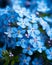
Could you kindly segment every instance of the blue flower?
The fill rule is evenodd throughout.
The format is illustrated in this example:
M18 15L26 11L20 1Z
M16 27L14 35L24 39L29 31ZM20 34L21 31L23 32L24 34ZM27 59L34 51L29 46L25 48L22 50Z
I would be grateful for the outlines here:
M38 29L38 25L36 24L31 24L28 28L27 32L28 32L29 35L33 37L35 35L39 35L40 33L40 31Z
M30 39L29 43L30 41L30 43L34 48L35 49L41 53L43 52L41 51L46 49L45 45L44 47L44 42L41 38L41 36L39 36L33 35L35 36L31 39Z
M46 52L45 50L47 57L47 59L52 60L52 47L49 48L51 49L46 49Z
M19 65L29 65L29 63L31 59L30 57L25 55L21 55L19 59L20 63L19 61Z
M36 58L34 58L33 62L32 60L32 65L43 65L42 59Z
M29 43L35 48L37 48L38 43L42 42L41 41L41 37L39 36L34 35L34 37L29 40Z
M18 21L17 24L18 25L23 28L27 28L25 27L30 25L29 20L28 18L22 19L24 18L18 18L19 23Z
M22 38L24 33L25 33L25 29L24 31L21 27L15 28L17 27L8 27L7 32L3 32L9 36L7 37L11 37L16 38L17 37Z
M39 20L39 22L43 29L44 30L48 31L50 28L49 24L40 17Z
M38 19L42 21L39 21L40 25L42 26L43 30L45 30L47 34L50 38L51 40L52 38L52 29L46 21L45 22L42 18ZM42 22L42 23L41 24L41 22Z
M25 8L24 9L19 6L18 4L18 6L14 5L13 8L15 12L19 14L20 17L23 17L25 12L25 10L24 12Z
M50 11L50 9L44 1L43 0L41 1L37 1L37 6L38 4L37 11L39 11L44 13ZM41 4L40 5L40 3L41 3Z
M18 15L13 9L9 11L7 15L8 19L8 22L12 22L12 23L17 21L17 17Z
M49 36L51 40L52 38L52 28L50 28L50 30L49 28L47 32L46 30L48 36Z
M47 22L52 23L52 17L45 16L44 18Z
M16 42L16 46L22 46L20 47L25 48L29 45L26 44L28 44L28 40L23 38L18 38L18 41Z
M3 25L6 29L8 27L9 21L7 14L3 14L1 17L1 23L4 23L3 24ZM2 21L3 21L4 22L2 22Z
M7 43L7 48L13 48L14 49L16 45L16 39L15 38L11 38L7 37L5 41L6 45Z
M4 14L8 14L8 12L10 9L10 7L8 5L7 7L2 9L1 7L0 10L0 16L2 16Z
M44 42L39 42L37 46L38 47L37 51L41 53L42 53L42 51L46 50L46 48L44 44Z
M20 17L26 16L27 17L31 17L29 16L30 14L29 8L28 11L25 7L21 7L20 5L17 4L19 3L17 3L13 5L13 8L15 12L19 14Z
M32 14L30 15L31 19L30 17L31 21L30 22L35 24L35 22L36 24L39 18L34 14Z
M21 52L26 53L28 53L26 54L32 55L35 50L32 45L28 44L29 45L22 49L24 50Z

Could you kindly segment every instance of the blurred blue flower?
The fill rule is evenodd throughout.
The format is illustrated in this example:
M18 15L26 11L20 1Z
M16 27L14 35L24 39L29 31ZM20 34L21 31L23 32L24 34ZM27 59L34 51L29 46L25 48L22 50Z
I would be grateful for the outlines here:
M23 28L27 28L25 27L30 25L29 20L28 18L22 19L24 18L18 18L16 19L20 22L17 22L17 26L18 25Z
M21 17L25 16L28 17L29 17L30 13L29 15L30 12L28 8L28 11L25 7L21 7L20 5L13 5L13 8L16 13Z
M36 49L34 49L34 47L32 45L28 44L28 47L27 45L25 49L24 47L22 52L27 54L32 55L33 53Z
M32 60L32 65L43 65L42 59L40 58L34 58L33 62Z
M45 16L44 19L46 21L50 23L52 23L52 17Z
M4 41L4 46L1 45L1 42L0 43L0 45L3 47L0 47L0 57L2 57L2 51L4 51L8 49L8 48L12 48L13 49L17 46L18 49L18 46L22 47L22 53L29 55L33 55L33 52L38 51L40 53L42 53L42 51L45 51L48 59L51 60L52 60L52 47L49 48L51 49L46 49L45 42L46 37L51 39L50 40L50 42L48 39L49 46L52 41L52 21L51 17L52 18L52 14L50 14L51 16L49 17L50 16L40 17L45 14L46 16L46 13L51 13L52 9L52 3L51 5L52 1L50 0L51 1L47 2L49 0L35 0L37 1L33 0L14 0L16 1L12 0L11 0L12 4L12 8L11 6L6 6L6 8L2 8L2 10L0 7L0 41L3 41ZM24 55L23 54L20 58L20 64L18 65L30 65L29 63L31 59L29 59L31 58ZM42 62L42 60L37 58L34 58L33 62L32 60L32 65L43 65ZM45 33L42 31L43 29L45 32ZM10 52L11 55L10 56L12 55L13 56ZM39 30L40 28L41 30ZM41 33L39 32L41 31ZM4 35L1 35L2 34Z
M35 22L36 24L39 19L35 14L31 14L30 17L31 21L30 22L35 24Z
M46 49L46 52L45 50L47 57L48 60L52 60L52 47L49 48L51 49Z
M37 11L45 13L46 12L50 11L50 9L47 5L47 3L43 0L39 1L37 1L37 6L38 4L37 9ZM41 3L41 4L40 5L40 3Z
M43 30L49 30L50 28L49 24L45 21L44 22L43 18L40 17L39 20L40 25L42 26Z
M52 38L52 28L50 28L50 30L49 28L47 32L46 30L48 36L49 36L51 40Z
M41 43L41 39L40 36L33 35L35 36L33 38L29 40L29 42L36 50L37 48L37 46L40 41Z
M42 53L42 51L46 50L46 48L44 44L44 42L39 42L37 46L38 47L37 51L41 53Z
M8 22L12 22L12 23L17 21L18 14L12 9L13 10L9 10L7 15L8 19Z
M23 38L18 38L18 41L16 42L16 46L22 46L20 47L25 48L29 45L26 44L28 44L28 40Z
M37 36L33 35L35 36L31 39L30 39L29 43L30 41L30 43L34 48L35 49L41 53L43 52L41 51L46 49L45 45L44 47L44 42L41 37L42 36Z
M39 35L40 33L40 31L38 29L38 24L33 24L29 25L29 26L27 31L29 35L33 37L35 35Z
M1 7L0 10L0 16L4 14L8 14L8 12L10 9L10 7L8 5L7 7L2 9Z
M4 14L2 15L0 20L2 20L1 25L3 22L3 25L7 26L8 25L8 21L7 18L8 18L7 14Z
M24 31L21 27L15 28L17 27L8 27L7 31L3 33L6 33L4 34L8 35L8 37L11 37L16 38L17 37L22 38L24 33L25 33L25 29Z
M5 41L5 42L7 46L7 48L13 48L14 49L16 45L16 39L14 38L9 38L7 37Z
M29 63L31 59L30 57L23 54L22 54L19 59L19 65L29 65Z

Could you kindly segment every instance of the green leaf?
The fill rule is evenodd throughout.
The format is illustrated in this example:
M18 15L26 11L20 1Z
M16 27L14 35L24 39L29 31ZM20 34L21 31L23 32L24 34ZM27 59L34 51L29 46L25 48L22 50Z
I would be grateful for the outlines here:
M14 23L11 23L11 27L18 27L18 26L16 22L12 22Z
M11 60L11 65L14 65L15 63L14 59L12 62Z
M43 33L46 33L44 32L46 31L41 28L38 29Z
M7 61L3 64L6 65L10 64L9 63L9 61Z
M39 16L41 17L50 16L52 15L48 13L45 13L39 12Z

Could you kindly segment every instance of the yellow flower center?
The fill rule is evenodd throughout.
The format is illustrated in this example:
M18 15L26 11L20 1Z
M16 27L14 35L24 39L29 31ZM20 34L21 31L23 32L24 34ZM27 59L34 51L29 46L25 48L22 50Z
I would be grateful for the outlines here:
M30 50L30 46L26 49Z
M18 30L17 33L20 34L20 30Z

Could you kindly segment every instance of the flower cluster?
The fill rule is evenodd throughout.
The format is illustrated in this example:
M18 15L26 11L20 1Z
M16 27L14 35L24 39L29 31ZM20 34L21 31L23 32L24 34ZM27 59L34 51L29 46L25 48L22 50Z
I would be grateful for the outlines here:
M15 0L11 0L12 4L11 2L12 6L9 6L9 5L5 8L4 9L0 8L0 45L3 47L0 47L0 57L3 57L2 52L6 50L9 50L10 51L8 48L14 49L14 51L17 46L18 49L22 48L20 51L22 52L18 54L22 54L18 56L22 56L19 58L19 64L17 62L17 65L39 65L43 65L43 60L40 59L42 58L33 58L33 62L31 59L31 57L35 52L35 55L37 51L40 55L45 53L45 55L47 59L52 61L52 13L49 11L52 11L51 8L52 5L49 4L51 1L47 4L47 0L19 0L19 1L17 0L13 1ZM14 57L15 55L14 53L14 56L11 52L9 55L11 58L11 56ZM32 63L29 62L32 61Z

